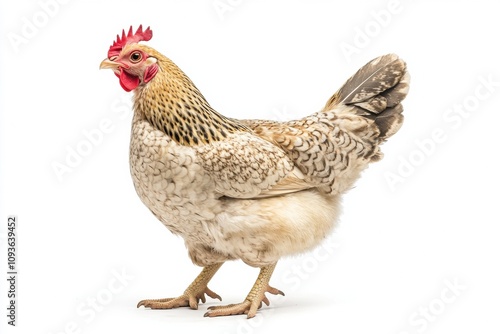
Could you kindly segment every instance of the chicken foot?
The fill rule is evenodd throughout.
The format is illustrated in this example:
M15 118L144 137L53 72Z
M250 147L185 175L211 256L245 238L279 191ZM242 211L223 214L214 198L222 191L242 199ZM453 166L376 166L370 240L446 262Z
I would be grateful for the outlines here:
M169 309L188 306L192 309L198 309L198 304L200 300L204 303L206 302L206 295L214 299L222 300L220 296L208 288L207 285L214 275L222 265L222 263L217 263L203 268L202 272L195 279L188 287L181 296L174 298L152 299L141 300L137 305L137 307L144 306L145 308L158 309Z
M244 301L238 304L231 304L224 306L212 306L208 308L208 312L205 313L204 317L229 316L227 315L247 314L247 319L253 318L256 314L257 310L261 308L263 301L268 307L270 303L268 299L265 295L266 292L276 295L280 295L284 296L283 292L268 285L276 264L275 264L261 268L259 275L254 285Z

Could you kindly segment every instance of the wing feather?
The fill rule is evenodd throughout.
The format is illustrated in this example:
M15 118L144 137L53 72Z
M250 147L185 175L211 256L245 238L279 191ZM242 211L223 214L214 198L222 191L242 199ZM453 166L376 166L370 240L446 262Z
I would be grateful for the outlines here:
M200 146L197 149L200 164L212 177L215 183L216 190L222 196L244 199L259 198L277 196L306 189L312 187L304 181L302 173L296 168L291 160L282 149L271 143L248 132L240 132L233 134L224 140Z

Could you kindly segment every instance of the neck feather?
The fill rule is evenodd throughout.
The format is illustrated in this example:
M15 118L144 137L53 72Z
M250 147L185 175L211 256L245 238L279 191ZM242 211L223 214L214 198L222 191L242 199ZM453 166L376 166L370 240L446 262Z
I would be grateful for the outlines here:
M142 114L154 127L163 132L179 144L189 146L204 144L222 140L232 133L250 131L247 127L241 124L236 120L227 118L215 111L206 100L190 79L169 59L161 55L154 55L158 60L159 69L157 74L149 83L140 86L135 90L134 103L134 111Z

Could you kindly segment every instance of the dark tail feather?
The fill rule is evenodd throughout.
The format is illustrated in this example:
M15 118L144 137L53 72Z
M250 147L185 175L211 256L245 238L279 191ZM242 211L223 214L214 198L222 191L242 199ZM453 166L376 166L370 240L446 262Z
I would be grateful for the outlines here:
M361 68L350 78L346 82L328 101L324 110L331 110L340 104L354 107L353 112L358 115L373 119L380 131L380 139L384 140L396 133L402 125L403 119L401 102L407 95L409 88L409 83L410 77L406 69L406 63L394 54L389 54L377 58L371 61Z

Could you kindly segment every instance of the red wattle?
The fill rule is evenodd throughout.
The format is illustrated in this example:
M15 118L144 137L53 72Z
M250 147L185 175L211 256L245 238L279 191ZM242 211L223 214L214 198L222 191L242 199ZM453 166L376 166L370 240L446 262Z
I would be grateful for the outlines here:
M128 73L122 69L120 69L119 79L121 87L126 91L129 92L136 88L137 88L140 83L140 79L136 76Z

